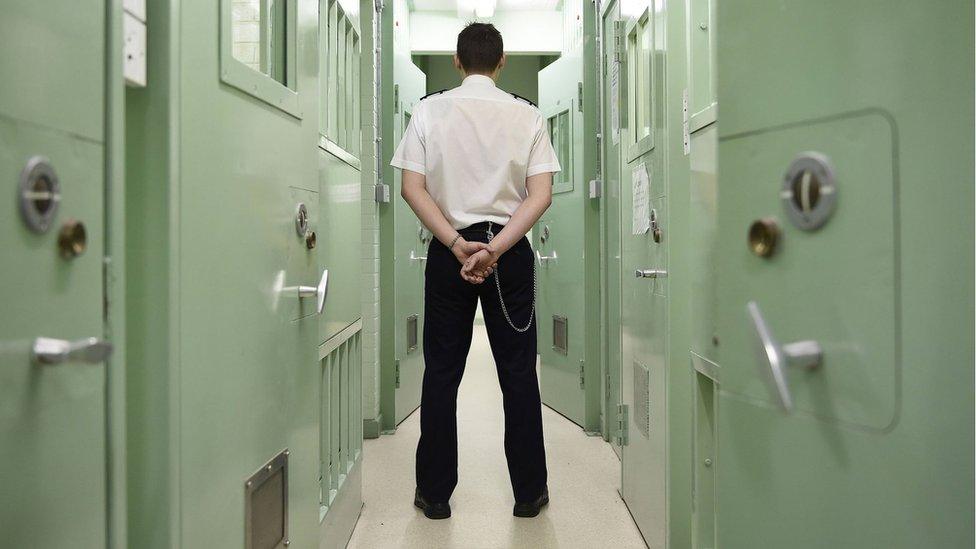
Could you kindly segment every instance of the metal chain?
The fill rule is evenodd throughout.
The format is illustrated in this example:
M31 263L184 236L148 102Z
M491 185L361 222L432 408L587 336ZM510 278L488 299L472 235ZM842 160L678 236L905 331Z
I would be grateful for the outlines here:
M532 303L528 323L527 325L521 328L516 326L513 322L503 299L498 268L496 267L493 273L499 300L503 314L508 324L516 331L520 333L526 332L532 325L534 318L536 304L537 282L535 260L532 261L533 284L533 292ZM493 238L492 222L488 222L487 236L490 243Z

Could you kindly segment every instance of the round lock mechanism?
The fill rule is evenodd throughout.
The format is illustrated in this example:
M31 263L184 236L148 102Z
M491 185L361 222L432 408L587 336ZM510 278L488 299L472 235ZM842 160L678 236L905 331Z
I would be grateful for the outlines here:
M764 218L754 221L751 225L748 232L748 245L751 252L757 256L767 258L774 255L780 234L780 230L775 220L771 218Z
M59 232L58 239L58 247L61 257L65 259L73 259L83 254L87 248L87 236L85 226L81 221L70 219L62 225Z
M295 225L296 231L300 237L305 237L308 231L308 213L306 205L303 203L299 203L296 209L295 220Z
M837 184L834 170L829 160L825 155L815 152L803 152L793 160L784 176L781 193L781 201L790 221L800 229L810 231L818 229L825 224L835 209L837 196Z
M19 201L20 211L24 222L31 231L40 234L45 233L50 227L57 212L61 197L59 180L51 164L44 156L33 156L28 161L21 173L19 181Z

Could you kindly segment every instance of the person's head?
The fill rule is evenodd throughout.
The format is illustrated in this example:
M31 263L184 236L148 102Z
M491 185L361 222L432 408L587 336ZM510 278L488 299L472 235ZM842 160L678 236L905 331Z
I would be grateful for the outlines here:
M465 75L479 74L489 76L494 79L505 64L505 59L502 36L492 24L475 22L469 24L459 33L457 41L457 50L454 56L454 66Z

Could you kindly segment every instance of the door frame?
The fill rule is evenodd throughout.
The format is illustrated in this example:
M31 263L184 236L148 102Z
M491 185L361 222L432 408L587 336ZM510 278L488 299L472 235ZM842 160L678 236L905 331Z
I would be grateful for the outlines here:
M620 345L619 337L614 341L611 337L610 322L619 323L619 316L615 320L611 315L610 290L611 286L610 251L610 231L619 231L619 208L617 217L611 217L608 207L607 161L609 157L607 153L608 139L612 140L605 104L606 72L609 66L606 62L604 53L607 49L607 37L604 31L604 21L608 16L619 17L619 0L597 1L593 4L597 18L596 30L600 47L596 52L598 81L597 92L600 139L598 143L598 169L597 178L600 182L600 288L601 348L602 376L601 389L603 439L610 444L617 456L621 457L621 448L616 433L618 429L617 417L621 391L620 364L614 365L611 359L611 345ZM619 150L614 160L618 165L618 178L620 174L620 155ZM609 14L613 10L617 10L616 15Z
M105 403L106 411L107 462L107 532L108 548L123 549L128 546L127 536L126 429L126 355L125 248L125 82L122 63L118 62L123 50L123 11L122 0L106 0L105 5L106 30L105 111L105 169L104 246L103 293L105 301L104 337L113 343L113 353L105 363L106 381Z

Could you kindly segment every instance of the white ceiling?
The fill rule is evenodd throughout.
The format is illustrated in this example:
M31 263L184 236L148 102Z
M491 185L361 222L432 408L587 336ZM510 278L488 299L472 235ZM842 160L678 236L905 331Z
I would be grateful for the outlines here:
M523 11L528 10L547 11L556 10L559 5L561 0L497 0L496 11ZM456 11L458 7L458 0L413 0L412 4L415 11Z

